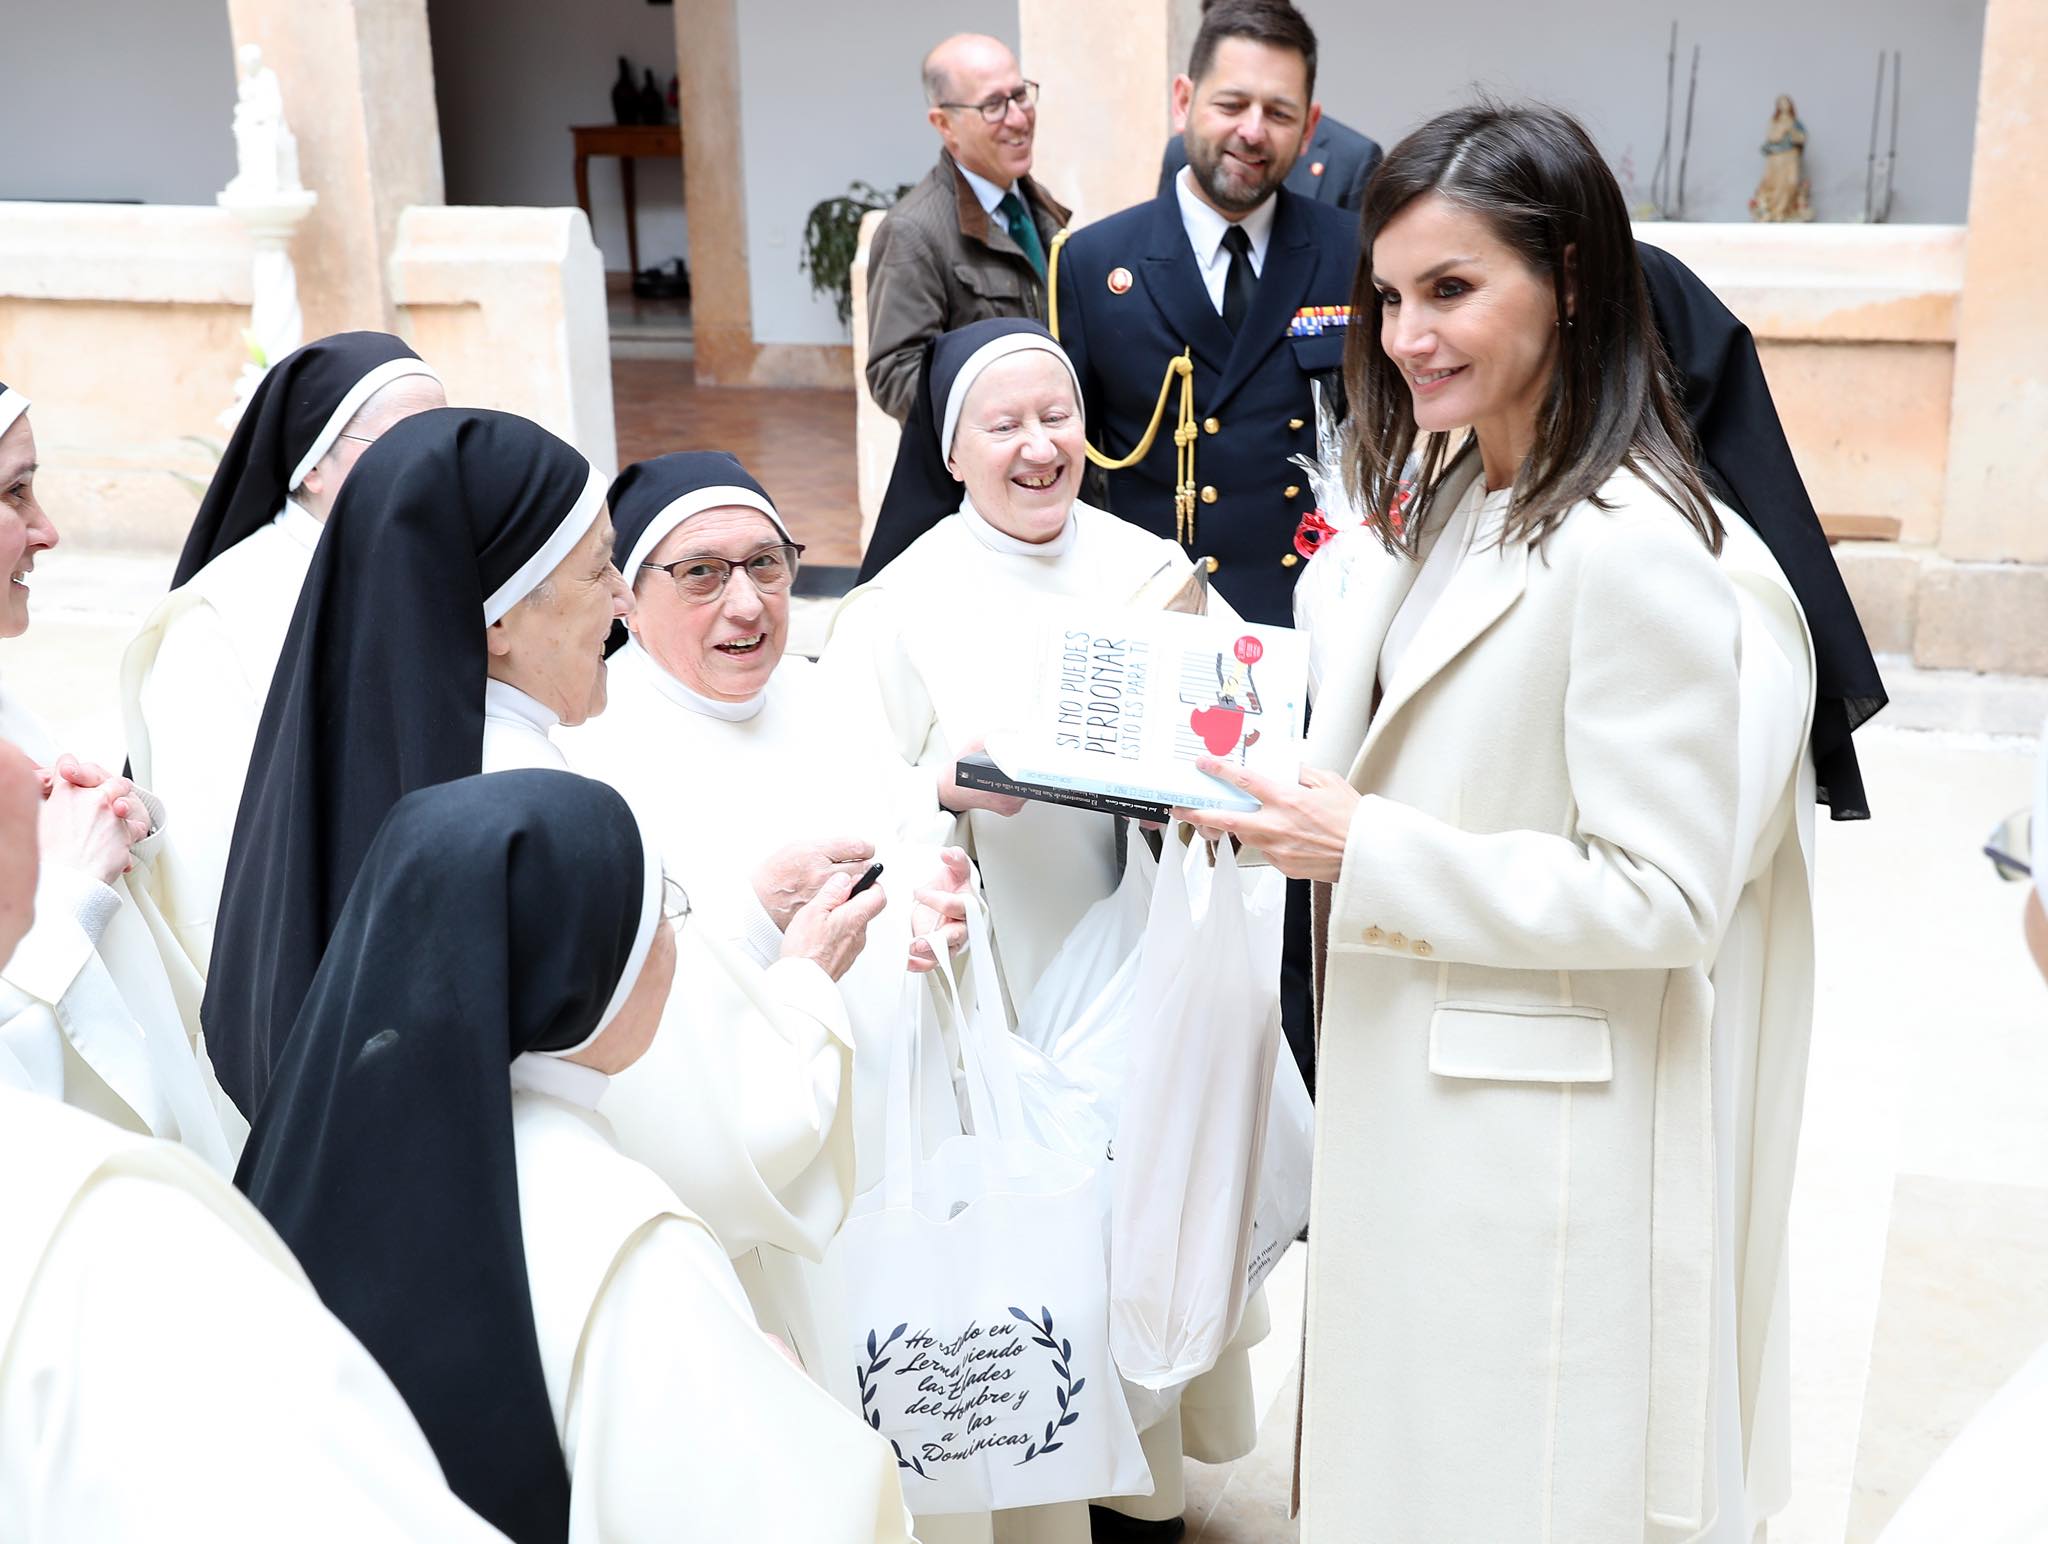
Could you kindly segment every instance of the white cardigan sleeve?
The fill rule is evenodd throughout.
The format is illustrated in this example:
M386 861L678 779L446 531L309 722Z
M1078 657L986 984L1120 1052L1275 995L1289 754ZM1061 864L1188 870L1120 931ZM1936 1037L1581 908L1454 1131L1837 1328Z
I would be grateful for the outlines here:
M912 1538L889 1446L812 1381L759 1331L719 1243L693 1221L664 1216L628 1243L590 1314L565 1420L572 1477L570 1544L665 1544L672 1539L801 1540L808 1544L899 1544Z
M1420 939L1437 962L1539 970L1667 969L1709 963L1719 940L1738 800L1738 609L1731 586L1703 545L1643 526L1624 526L1586 553L1578 571L1563 736L1578 837L1532 830L1473 833L1384 797L1367 795L1354 813L1332 906L1330 950L1410 954Z

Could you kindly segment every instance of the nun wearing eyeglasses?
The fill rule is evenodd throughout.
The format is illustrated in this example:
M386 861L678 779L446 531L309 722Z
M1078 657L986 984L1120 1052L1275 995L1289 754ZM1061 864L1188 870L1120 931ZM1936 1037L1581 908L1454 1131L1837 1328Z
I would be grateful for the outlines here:
M229 857L201 1019L225 1089L252 1118L373 834L405 793L488 769L560 765L548 731L602 710L605 694L604 644L612 621L631 608L631 596L611 565L605 481L580 452L525 418L485 410L436 409L404 419L366 449L348 479L310 567L266 703Z
M619 1151L598 1108L612 1077L633 1066L657 1035L677 958L672 922L685 908L623 798L596 781L553 771L510 771L417 791L398 802L365 857L236 1178L303 1265L323 1300L377 1359L412 1409L457 1497L519 1544L620 1544L669 1539L800 1539L818 1544L872 1544L909 1538L892 1452L880 1438L812 1383L757 1326L719 1240L665 1184Z
M281 359L257 384L208 487L175 568L171 590L148 616L122 660L121 692L131 776L163 797L177 819L167 826L151 877L152 891L175 940L199 972L206 971L232 831L266 696L315 547L342 486L363 449L404 417L447 404L439 377L403 341L382 332L348 332L312 341Z
M958 787L951 768L1029 695L1039 618L1065 602L1124 605L1159 582L1191 574L1192 561L1180 547L1080 501L1084 438L1082 398L1071 362L1042 324L995 318L944 335L933 346L928 385L937 444L928 448L965 487L962 502L841 604L820 666L847 708L885 726L899 758L931 780L937 803L958 815L987 896L997 961L1013 1007L1023 1004L1061 944L1091 905L1111 893L1119 876L1113 818ZM1213 1369L1184 1388L1179 1405L1141 1434L1156 1490L1149 1496L1117 1499L1113 1509L1167 1537L1183 1511L1182 1454L1207 1462L1228 1462L1252 1450L1258 1433L1246 1352L1271 1326L1261 1295L1249 1303L1240 1332ZM1027 1524L1007 1519L1008 1537L1087 1538L1085 1509L1044 1508ZM1210 612L1227 613L1225 602L1211 592Z
M627 1151L656 1169L707 1220L732 1252L760 1315L821 1378L830 1340L814 1271L860 1183L860 1154L876 1152L888 1051L905 1005L905 970L930 966L929 932L961 926L966 855L943 847L953 820L937 808L929 781L904 766L875 727L841 711L807 660L786 654L791 588L801 551L764 488L727 452L675 452L628 467L610 488L618 567L634 587L635 609L615 634L608 711L562 737L572 767L618 787L689 887L697 908L670 1018L654 1052L614 1086L607 1107ZM807 960L806 943L831 905L879 858L886 872L878 885L841 909L865 926L865 945L830 982ZM811 1011L762 1013L768 999Z

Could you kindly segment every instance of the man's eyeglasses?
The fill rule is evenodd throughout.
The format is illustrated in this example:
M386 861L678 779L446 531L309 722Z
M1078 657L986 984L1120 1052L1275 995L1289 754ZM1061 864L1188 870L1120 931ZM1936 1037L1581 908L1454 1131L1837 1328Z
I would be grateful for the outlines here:
M690 914L692 907L686 892L680 883L664 872L662 879L662 915L669 923L680 925Z
M1983 851L2002 880L2019 881L2031 878L2032 835L2031 830L2033 811L2029 808L2017 811L1999 824L1984 843Z
M984 121L992 125L1004 122L1012 105L1026 115L1034 111L1040 88L1036 81L1024 80L1016 90L974 104L943 102L937 104L941 109L978 112Z
M642 563L641 568L667 572L682 599L691 604L705 604L718 600L735 570L743 569L756 589L763 594L787 592L796 577L801 553L805 550L803 544L789 543L769 545L737 561L707 555L688 557L669 564Z

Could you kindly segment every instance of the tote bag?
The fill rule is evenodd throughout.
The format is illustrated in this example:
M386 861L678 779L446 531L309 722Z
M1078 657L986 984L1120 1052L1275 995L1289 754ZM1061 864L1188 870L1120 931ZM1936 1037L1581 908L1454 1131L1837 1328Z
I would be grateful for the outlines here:
M1055 1152L1031 1140L1015 1068L1002 1041L1010 1034L984 916L977 902L968 908L972 1001L959 990L944 947L928 1002L897 1046L890 1067L883 1172L877 1185L857 1196L833 1249L846 1291L856 1413L892 1445L907 1505L920 1515L998 1510L1117 1494L1147 1494L1153 1487L1108 1350L1108 1286L1100 1171L1083 1158ZM949 1014L957 1039L971 1128L963 1130L958 1111L918 1097L920 1061L943 1053L936 1015Z

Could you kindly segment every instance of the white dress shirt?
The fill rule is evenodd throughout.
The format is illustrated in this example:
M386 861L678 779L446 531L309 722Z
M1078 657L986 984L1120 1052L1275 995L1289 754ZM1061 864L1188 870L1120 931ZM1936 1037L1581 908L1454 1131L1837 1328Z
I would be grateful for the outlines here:
M1194 188L1191 168L1183 167L1176 177L1175 188L1183 224L1212 304L1221 315L1230 256L1223 246L1223 238L1233 223L1243 227L1250 244L1250 259L1255 277L1262 274L1275 214L1276 200L1270 196L1238 221L1230 221L1201 198Z
M1000 186L956 161L955 165L970 186L985 211L991 215L996 214L1001 200L1014 190L1014 184L1009 187Z

